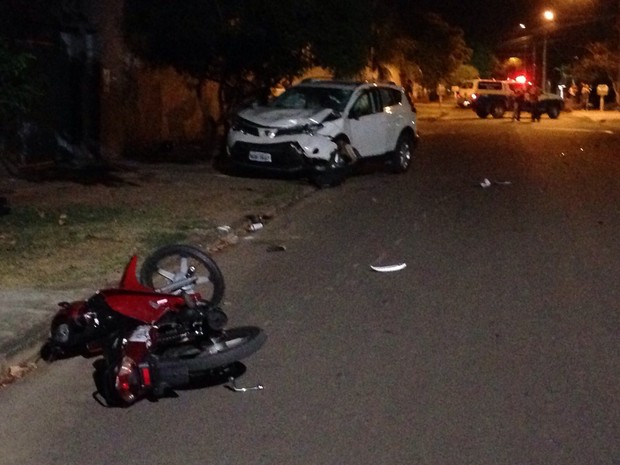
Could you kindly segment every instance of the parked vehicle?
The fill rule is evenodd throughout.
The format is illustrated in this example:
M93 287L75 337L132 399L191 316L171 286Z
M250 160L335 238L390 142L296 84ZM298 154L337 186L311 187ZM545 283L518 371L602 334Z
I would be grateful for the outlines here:
M266 106L253 106L238 113L227 136L227 155L236 167L267 173L294 173L306 176L321 187L339 185L344 179L352 164L365 159L379 157L385 158L392 171L400 173L408 170L418 141L417 118L415 108L401 87L393 84L309 79L288 89Z
M145 260L138 279L136 255L130 259L118 287L100 290L86 301L63 302L52 321L50 338L43 348L42 357L49 361L80 355L87 357L100 356L100 393L109 405L127 406L146 396L162 396L169 390L189 385L194 378L218 370L223 370L257 351L267 338L260 328L249 326L226 329L227 317L218 305L223 296L224 288L223 276L215 261L200 249L186 245L170 245L157 250Z
M480 118L486 118L489 114L494 118L502 118L506 111L511 111L513 107L514 92L517 86L523 86L515 82L510 82L509 86L510 94L483 94L477 95L473 98L471 107ZM546 92L541 92L535 104L539 114L546 114L552 119L557 119L564 106L564 100L558 95ZM532 102L525 100L522 105L521 112L532 112L534 108Z
M456 97L457 106L458 105L463 108L467 108L471 106L477 98L483 95L502 96L510 96L512 92L510 86L512 81L489 79L474 79L465 81L460 85Z

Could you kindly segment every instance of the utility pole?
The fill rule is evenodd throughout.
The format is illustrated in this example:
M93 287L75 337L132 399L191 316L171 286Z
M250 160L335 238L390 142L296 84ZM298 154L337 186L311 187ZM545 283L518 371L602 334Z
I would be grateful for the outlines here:
M543 12L543 17L546 22L543 25L543 30L544 36L543 40L542 75L542 88L544 92L548 92L547 77L547 47L549 28L553 21L555 17L554 12L550 10L547 10Z
M616 28L617 26L618 40L618 48L617 52L618 56L617 55L618 63L618 72L615 91L616 91L616 102L618 105L620 111L620 0L618 2L617 21Z
M544 34L543 42L542 61L542 88L543 92L547 92L547 75L546 77L547 71L547 32L545 29Z

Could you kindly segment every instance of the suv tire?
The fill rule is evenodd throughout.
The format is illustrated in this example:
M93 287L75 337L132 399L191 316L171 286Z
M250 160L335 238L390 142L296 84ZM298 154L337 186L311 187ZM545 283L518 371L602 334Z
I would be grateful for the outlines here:
M402 133L399 137L394 151L392 155L391 166L391 171L394 173L405 173L409 168L413 157L414 141L411 135L407 133Z
M344 152L345 152L345 148L348 143L343 137L339 137L335 142L338 148L332 153L331 161L326 165L324 170L316 173L312 176L311 181L316 187L321 188L335 187L343 183L346 177L348 166Z
M491 110L490 112L493 118L498 119L503 117L505 113L506 109L504 105L501 103L496 103L492 105Z
M548 106L547 113L550 119L557 119L559 115L560 111L560 109L559 105L555 104L549 104Z
M487 109L485 108L477 108L476 111L477 116L483 119L487 117L489 113Z

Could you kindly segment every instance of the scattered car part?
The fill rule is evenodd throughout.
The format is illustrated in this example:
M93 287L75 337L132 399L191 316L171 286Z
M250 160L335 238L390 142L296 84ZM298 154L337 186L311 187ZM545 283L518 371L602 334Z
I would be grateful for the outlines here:
M371 265L371 269L378 272L392 272L399 271L403 269L407 266L406 263L401 263L399 264L383 266L375 266Z

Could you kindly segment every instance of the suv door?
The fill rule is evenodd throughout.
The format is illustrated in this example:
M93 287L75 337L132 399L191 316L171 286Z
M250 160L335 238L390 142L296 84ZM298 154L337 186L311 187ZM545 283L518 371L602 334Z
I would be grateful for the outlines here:
M383 111L379 94L376 88L365 89L356 99L348 113L349 135L352 144L359 152L362 157L378 155L385 153L387 137L387 115Z
M402 92L393 88L385 87L378 88L381 99L381 106L385 120L386 136L384 148L381 152L386 153L395 149L397 141L402 129L407 126L409 122L405 119L404 112L405 108L409 108L409 102L403 102L404 96Z

